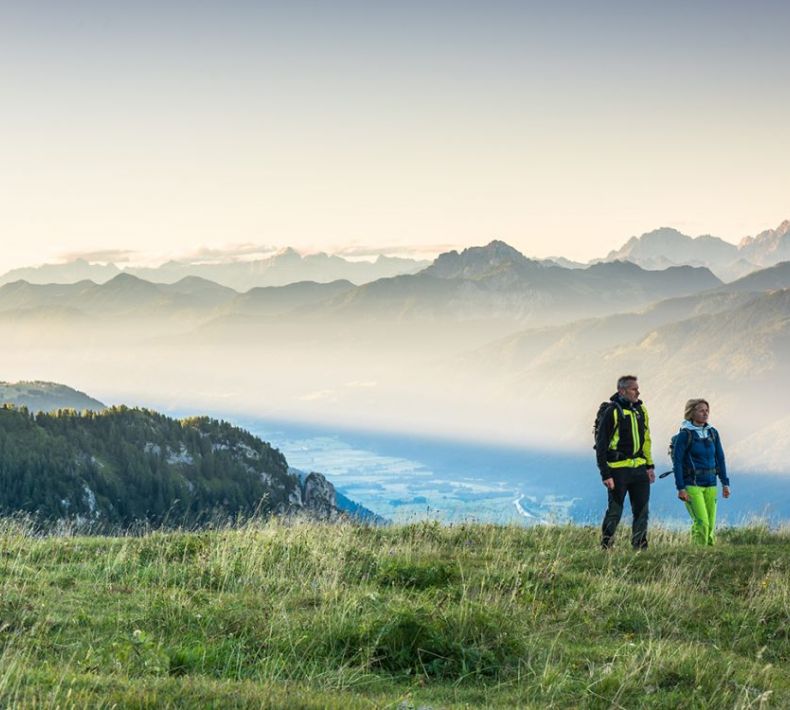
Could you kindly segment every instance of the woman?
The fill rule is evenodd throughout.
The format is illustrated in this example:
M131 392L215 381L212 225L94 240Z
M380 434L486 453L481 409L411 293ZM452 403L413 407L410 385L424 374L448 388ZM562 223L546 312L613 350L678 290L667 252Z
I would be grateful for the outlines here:
M694 542L701 545L714 545L717 498L716 478L721 479L723 498L729 498L730 492L724 455L718 432L708 424L710 410L709 403L703 399L689 399L685 407L685 418L672 446L673 466L679 499L683 500L692 519L691 535Z

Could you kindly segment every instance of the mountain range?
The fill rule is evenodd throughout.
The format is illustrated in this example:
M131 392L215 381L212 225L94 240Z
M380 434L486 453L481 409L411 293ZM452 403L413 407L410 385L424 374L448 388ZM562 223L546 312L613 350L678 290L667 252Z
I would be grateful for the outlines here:
M155 284L125 272L104 283L32 284L20 281L0 286L0 335L4 343L4 367L24 380L47 379L82 383L105 399L180 410L209 407L256 416L433 433L541 446L583 447L587 441L591 406L608 397L619 374L638 373L658 431L676 429L685 398L709 396L717 423L727 435L728 450L740 467L787 471L790 443L786 434L787 414L782 398L754 395L778 391L789 383L790 263L779 263L725 284L706 267L685 265L650 271L630 262L615 261L570 268L531 259L499 240L484 246L444 253L418 273L397 275L358 285L348 280L235 290L193 275L171 284Z
M118 325L119 319L192 322L203 319L230 319L246 316L269 318L287 315L292 319L389 320L502 320L519 323L547 323L642 306L662 298L686 295L721 286L721 282L707 268L682 266L651 272L629 262L600 263L579 270L531 260L503 242L495 241L485 246L440 255L430 266L416 274L384 278L358 286L344 279L328 283L300 282L278 287L256 287L243 293L192 275L172 284L156 284L125 272L100 285L87 280L71 284L33 284L20 280L0 286L0 317L39 318L51 312L108 320Z
M706 235L693 238L671 228L661 228L630 239L619 249L610 252L604 261L627 260L649 269L663 269L669 266L684 264L707 267L723 280L728 281L741 277L753 271L790 260L790 220L785 220L775 229L766 230L753 237L744 237L737 246L714 236Z
M351 261L339 256L320 253L302 256L290 247L269 257L255 260L212 263L169 261L157 267L130 267L122 269L114 264L90 263L84 259L77 259L66 263L14 269L0 276L0 285L21 280L32 284L73 283L88 280L101 285L123 273L156 283L173 284L189 277L198 277L242 292L254 287L279 286L301 281L330 282L336 280L348 280L357 284L406 273L414 273L427 266L429 262L411 259L378 255L374 261Z
M271 256L245 261L206 262L184 261L169 261L157 267L127 267L123 269L112 263L91 263L81 257L65 263L13 269L0 277L0 285L20 280L33 284L72 283L88 280L101 285L123 272L155 283L176 283L187 277L196 276L239 291L245 291L255 287L280 286L303 281L326 283L338 280L346 280L358 285L384 278L416 273L434 265L427 261L379 255L372 261L351 261L340 256L323 253L301 255L292 248L286 248ZM620 248L612 251L604 258L584 264L561 257L536 260L539 264L569 268L583 268L600 262L629 261L649 270L659 270L674 266L699 266L708 268L722 280L731 281L752 272L790 259L790 220L785 220L774 229L765 230L754 236L746 236L736 245L714 236L704 235L694 238L672 228L664 227L631 238Z

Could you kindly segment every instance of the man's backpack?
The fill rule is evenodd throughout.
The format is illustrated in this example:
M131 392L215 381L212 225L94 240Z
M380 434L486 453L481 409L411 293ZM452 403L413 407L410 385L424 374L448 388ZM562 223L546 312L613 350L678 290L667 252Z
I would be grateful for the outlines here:
M594 422L592 431L593 435L593 449L597 448L596 444L599 431L605 415L606 411L612 407L617 408L621 420L623 416L622 407L618 403L611 400L608 400L600 403Z

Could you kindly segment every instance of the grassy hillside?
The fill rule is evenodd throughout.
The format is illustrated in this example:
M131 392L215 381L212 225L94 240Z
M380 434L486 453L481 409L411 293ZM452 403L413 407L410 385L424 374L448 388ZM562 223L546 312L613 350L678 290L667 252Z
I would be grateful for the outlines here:
M723 531L716 549L693 549L684 535L657 530L646 553L635 554L624 544L610 554L598 551L596 530L570 527L519 528L476 525L441 526L429 523L386 528L252 523L232 530L160 533L139 537L37 537L21 522L0 523L0 707L285 707L292 708L621 707L789 707L790 699L790 531L770 532L757 528Z
M7 404L19 407L25 407L32 412L45 411L54 411L60 409L72 409L77 411L90 410L98 412L106 410L106 405L82 392L61 384L43 381L22 381L13 383L0 381L0 404Z

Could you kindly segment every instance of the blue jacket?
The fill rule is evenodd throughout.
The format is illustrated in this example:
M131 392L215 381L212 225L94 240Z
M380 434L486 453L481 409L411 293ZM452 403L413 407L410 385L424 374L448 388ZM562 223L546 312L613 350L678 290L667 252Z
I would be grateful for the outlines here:
M683 490L689 485L708 487L716 485L716 476L720 479L723 485L729 486L729 480L727 476L725 459L719 435L715 429L706 424L706 436L704 437L689 424L684 423L673 447L673 467L677 490Z

